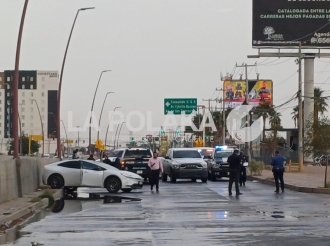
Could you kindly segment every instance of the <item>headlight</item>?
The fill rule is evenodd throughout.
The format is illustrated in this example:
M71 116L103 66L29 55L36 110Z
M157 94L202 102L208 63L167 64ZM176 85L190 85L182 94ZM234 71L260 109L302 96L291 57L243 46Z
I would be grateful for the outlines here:
M175 169L179 169L180 167L180 165L174 164L172 167Z
M125 173L121 173L121 175L127 178L135 179L136 178L130 175Z
M205 163L201 163L201 164L203 168L207 168L207 164Z

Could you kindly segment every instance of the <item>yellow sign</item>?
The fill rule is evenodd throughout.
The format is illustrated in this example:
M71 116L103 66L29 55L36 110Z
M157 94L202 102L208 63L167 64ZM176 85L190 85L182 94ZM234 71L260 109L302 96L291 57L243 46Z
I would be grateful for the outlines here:
M30 140L39 141L43 140L43 136L41 135L30 135L29 138Z
M72 140L66 140L65 143L72 144L73 144L74 141Z
M203 142L201 138L199 138L195 140L195 147L203 147Z
M94 144L96 145L94 146L99 146L103 145L103 142L99 139L97 140L96 140Z

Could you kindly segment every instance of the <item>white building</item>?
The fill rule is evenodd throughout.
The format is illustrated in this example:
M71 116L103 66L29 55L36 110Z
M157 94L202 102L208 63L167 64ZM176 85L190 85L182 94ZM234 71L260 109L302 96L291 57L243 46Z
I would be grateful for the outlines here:
M19 104L19 113L22 133L29 135L42 135L42 127L44 132L45 146L45 153L54 153L56 148L56 139L54 140L49 136L56 133L56 126L55 117L57 110L57 93L59 81L58 71L20 71L19 74L18 96ZM0 129L1 153L7 153L6 142L13 137L12 120L12 104L11 87L13 80L14 71L5 71L0 74Z

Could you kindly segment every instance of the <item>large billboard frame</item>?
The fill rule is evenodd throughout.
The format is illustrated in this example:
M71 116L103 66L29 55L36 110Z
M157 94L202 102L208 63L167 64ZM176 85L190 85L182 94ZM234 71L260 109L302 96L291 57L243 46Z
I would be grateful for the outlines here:
M252 47L256 49L298 49L300 41L303 49L330 49L330 0L319 1L273 0L253 0L252 41Z
M224 81L223 82L223 105L225 109L228 109L238 107L247 103L249 105L256 107L260 105L262 104L258 98L257 95L253 102L250 98L246 101L246 80L226 80ZM249 95L254 92L253 91L255 86L260 85L259 83L267 82L266 83L266 93L269 93L270 98L266 101L264 102L268 102L269 106L273 106L274 98L273 91L273 87L274 85L273 80L269 79L250 79L249 81L248 79L249 87ZM230 93L232 94L233 98L231 101L227 99L229 92L227 96L228 89L228 85L229 83L231 87L235 87L235 90L231 89ZM234 102L234 106L232 107L227 106ZM240 89L237 89L238 84L240 84ZM251 88L252 83L255 83L254 84L253 88ZM260 93L260 89L259 92L255 91L255 93ZM267 84L268 82L270 85L269 87ZM254 103L258 102L258 105Z

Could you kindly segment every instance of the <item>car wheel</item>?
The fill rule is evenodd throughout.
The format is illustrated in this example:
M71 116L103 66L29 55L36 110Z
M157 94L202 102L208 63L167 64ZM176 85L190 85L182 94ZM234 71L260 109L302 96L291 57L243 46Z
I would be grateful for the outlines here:
M59 189L63 188L64 184L64 180L62 176L59 174L54 174L50 176L48 180L48 184L50 185L52 189Z
M214 181L212 182L216 181L216 177L214 173L215 172L211 172L211 181Z
M192 178L192 180L191 178L192 182L196 182L196 178Z
M132 189L121 189L124 193L128 193L132 191Z
M207 179L205 178L206 179L201 179L202 183L207 183Z
M162 180L163 182L167 182L167 174L163 173L162 176Z
M105 188L109 191L107 192L113 193L117 193L121 188L121 181L116 177L111 177L107 179L105 183Z

